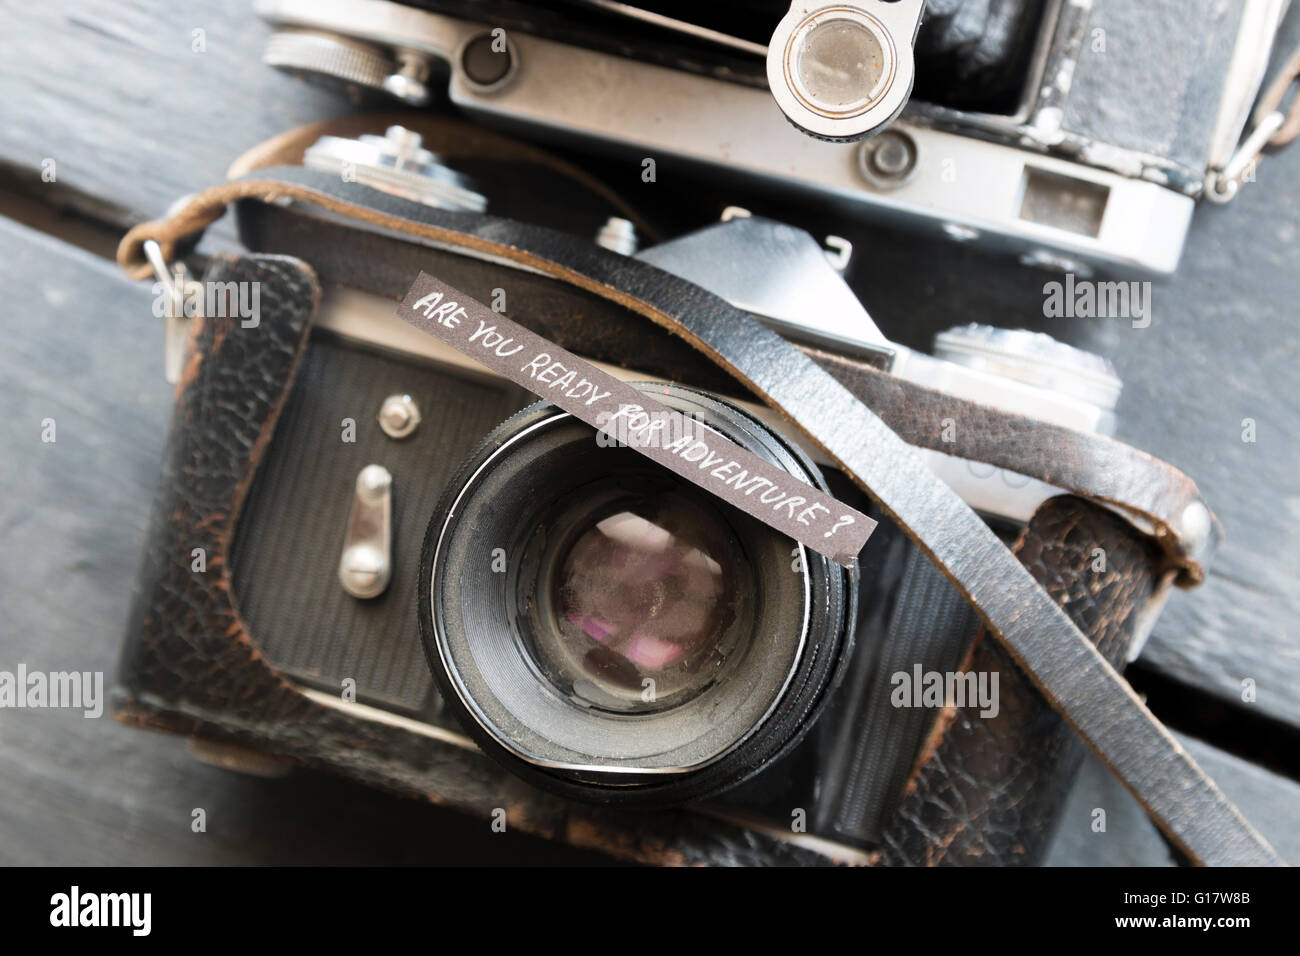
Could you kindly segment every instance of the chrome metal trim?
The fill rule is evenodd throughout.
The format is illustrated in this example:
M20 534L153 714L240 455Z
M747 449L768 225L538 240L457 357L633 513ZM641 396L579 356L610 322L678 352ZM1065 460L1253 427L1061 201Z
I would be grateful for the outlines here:
M1207 169L1224 168L1233 155L1250 117L1267 72L1270 55L1280 23L1290 4L1290 0L1242 0L1244 9L1207 156Z
M748 40L631 5L613 0L576 0L592 7L708 42L720 46L762 57L767 55L768 47Z

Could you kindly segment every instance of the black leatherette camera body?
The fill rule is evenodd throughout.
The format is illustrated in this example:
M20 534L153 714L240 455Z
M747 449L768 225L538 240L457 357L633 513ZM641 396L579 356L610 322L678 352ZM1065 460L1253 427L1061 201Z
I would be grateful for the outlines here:
M1083 754L1081 745L1000 647L982 635L972 614L949 584L885 517L863 562L857 648L825 716L792 754L709 806L642 813L573 804L523 783L476 750L446 715L423 660L415 620L419 544L435 501L465 454L492 426L529 400L518 388L417 357L350 340L314 326L324 283L347 283L344 274L317 275L309 256L253 254L215 257L206 280L261 282L262 311L259 326L232 336L222 319L199 320L177 402L117 693L117 715L124 720L241 745L485 816L503 806L520 829L644 861L725 863L838 862L902 864L1038 862L1052 832L1051 821ZM1080 499L1061 495L1045 503L1018 537L1017 555L1112 662L1120 666L1157 582L1154 545L1120 518ZM535 313L516 318L577 351L704 387L719 387L717 373L682 343L610 305L594 311L587 293L444 248L417 250L452 284L485 300L500 285L538 282ZM394 576L386 594L371 603L352 600L338 586L337 565L352 484L359 468L378 459L394 473ZM901 713L888 706L888 675L921 659L937 670L984 670L1001 674L1000 712L990 720L962 708ZM248 246L290 252L293 235L318 231L286 210L259 205L242 217ZM419 432L401 443L384 436L373 415L385 395L410 394L426 412ZM340 226L355 261L380 261L400 238ZM661 279L684 308L730 308L666 273ZM1086 570L1096 547L1105 547L1111 572L1101 585ZM584 241L554 232L547 254L562 259ZM212 556L206 574L194 574L187 556L198 546ZM868 503L831 474L832 489L866 510ZM355 680L357 703L340 702L340 684ZM340 424L352 418L356 441L339 441Z

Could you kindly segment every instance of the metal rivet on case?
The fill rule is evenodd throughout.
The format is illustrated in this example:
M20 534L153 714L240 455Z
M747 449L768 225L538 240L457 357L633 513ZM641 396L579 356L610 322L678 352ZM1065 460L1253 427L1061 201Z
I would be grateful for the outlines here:
M391 438L399 440L410 436L420 424L421 418L418 407L411 397L405 394L394 394L385 399L378 414L378 420L382 430Z

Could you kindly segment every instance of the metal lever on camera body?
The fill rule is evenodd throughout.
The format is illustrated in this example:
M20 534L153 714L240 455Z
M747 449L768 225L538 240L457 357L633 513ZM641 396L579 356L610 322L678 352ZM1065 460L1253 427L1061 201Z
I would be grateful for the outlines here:
M767 75L772 94L788 119L805 133L824 140L847 141L860 139L877 131L895 119L909 100L915 74L913 46L924 8L924 0L856 0L831 4L817 0L793 0L789 11L776 28L767 51Z
M372 463L358 473L338 572L340 583L348 594L362 600L374 598L385 592L390 580L392 568L391 543L391 511L392 475L385 467Z
M188 355L188 319L199 315L204 293L202 283L188 277L184 264L178 262L173 266L168 264L158 243L150 241L144 244L144 253L147 258L165 297L164 312L164 379L173 386L179 382Z

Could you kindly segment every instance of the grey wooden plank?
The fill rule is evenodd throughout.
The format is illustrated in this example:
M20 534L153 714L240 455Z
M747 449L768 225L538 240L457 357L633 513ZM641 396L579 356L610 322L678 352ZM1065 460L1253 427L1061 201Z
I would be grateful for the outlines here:
M161 457L172 392L161 378L160 328L150 312L150 286L128 282L109 262L0 218L0 337L0 389L5 409L0 429L0 671L106 671L106 685L113 676ZM92 720L72 710L0 709L0 864L405 863L606 862L606 858L517 834L492 834L486 822L302 770L285 781L248 778L202 764L187 755L181 739L122 726L106 715ZM191 831L193 809L206 810L207 832ZM55 442L42 442L42 420L55 419Z
M1049 866L1109 866L1113 867L1146 866L1170 867L1175 865L1167 844L1137 802L1096 758L1089 755L1082 768L1074 788L1061 811L1054 840L1044 862ZM1104 819L1097 816L1097 810L1104 811ZM1105 830L1093 829L1103 823Z
M212 0L174 4L150 0L78 0L68 3L27 3L3 0L5 29L0 32L0 89L7 91L0 145L0 161L39 175L45 160L54 159L57 184L120 210L122 222L153 218L179 196L222 180L228 164L244 150L288 128L349 112L350 106L340 97L261 65L260 59L268 28L253 14L251 2L224 3ZM202 50L196 49L197 31L201 31Z
M1198 480L1223 520L1228 536L1206 587L1173 599L1144 655L1146 663L1199 689L1239 702L1242 678L1257 681L1258 699L1251 706L1300 728L1300 696L1287 691L1300 679L1300 587L1295 584L1300 561L1300 449L1288 438L1300 428L1300 398L1291 384L1297 346L1295 304L1300 298L1296 224L1300 217L1300 148L1266 160L1255 184L1228 208L1200 208L1179 275L1154 289L1155 318L1150 329L1133 329L1121 320L1047 319L1042 314L1044 274L968 248L872 229L850 233L859 248L853 283L887 332L912 345L926 346L933 332L957 321L973 320L1040 329L1112 357L1128 385L1120 407L1120 437L1180 465ZM167 4L154 0L77 0L63 5L11 4L8 31L0 35L0 89L22 91L6 99L6 120L0 132L0 159L34 175L46 156L57 160L60 182L132 219L155 214L178 195L219 180L229 159L259 140L296 124L348 111L343 100L260 66L265 29L246 4ZM807 211L777 203L754 208L796 220ZM1259 439L1253 444L1240 442L1241 422L1255 419ZM1300 11L1291 12L1286 43L1300 37ZM205 30L206 53L191 52L194 29ZM734 196L717 192L719 207Z
M1100 761L1089 755L1060 817L1059 828L1045 863L1052 866L1171 866L1175 864L1167 845L1138 803ZM1300 804L1300 784L1272 773L1203 742L1180 734L1180 741L1241 811L1291 865L1300 864L1300 833L1295 824L1296 811ZM1098 810L1105 810L1105 831L1094 828Z

